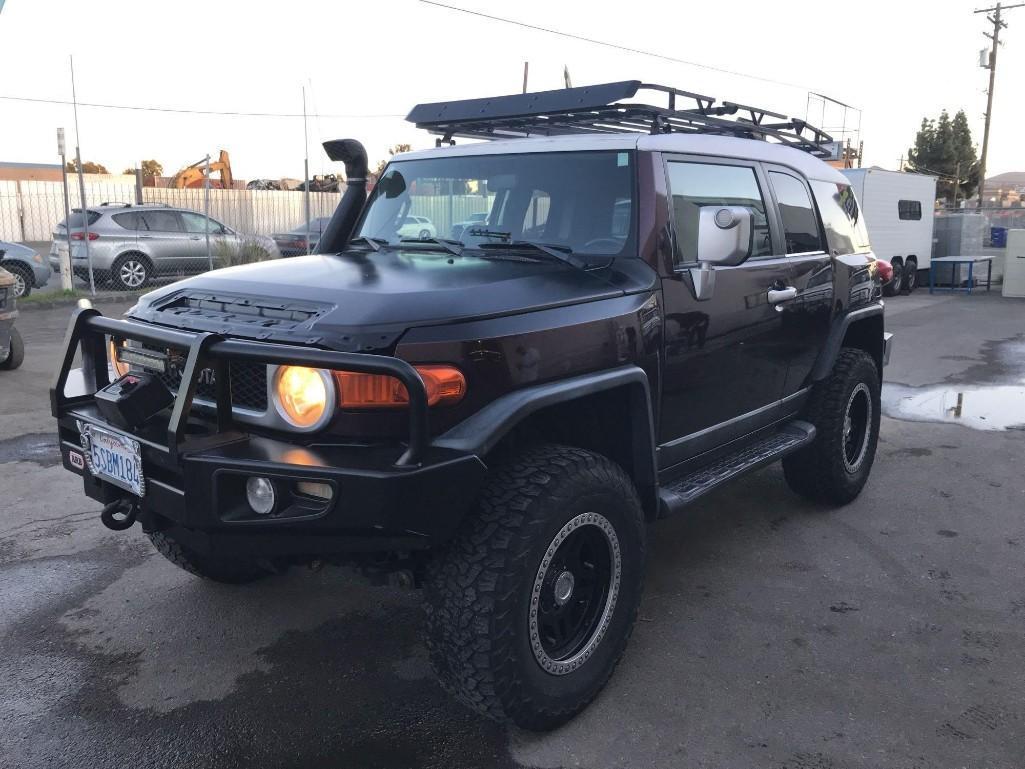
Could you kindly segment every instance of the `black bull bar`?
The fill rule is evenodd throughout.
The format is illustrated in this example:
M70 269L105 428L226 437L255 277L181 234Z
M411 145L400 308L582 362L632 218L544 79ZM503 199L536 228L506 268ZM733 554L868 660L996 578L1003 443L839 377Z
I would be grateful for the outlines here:
M420 465L429 442L427 390L415 368L405 361L390 356L341 352L283 344L231 339L213 332L192 332L110 318L91 308L78 308L72 316L66 336L61 364L50 391L52 415L59 419L76 406L91 401L95 392L110 383L106 336L187 350L186 362L167 428L165 449L173 460L187 447L187 425L201 372L208 368L214 371L216 421L218 433L233 430L229 361L240 361L308 367L392 376L399 380L407 389L409 424L407 448L394 464L404 467ZM66 392L69 375L79 349L82 355L83 391L69 396Z

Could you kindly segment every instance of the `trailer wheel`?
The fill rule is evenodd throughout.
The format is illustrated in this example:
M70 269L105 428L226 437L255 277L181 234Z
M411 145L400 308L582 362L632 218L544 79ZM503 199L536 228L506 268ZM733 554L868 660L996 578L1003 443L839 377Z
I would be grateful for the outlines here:
M904 277L904 265L901 257L895 257L891 261L893 273L891 281L882 287L884 296L890 297L895 296L900 293L903 287Z
M917 286L918 282L918 274L917 276L918 267L917 260L911 257L909 257L904 268L903 279L903 290L909 294L913 292Z

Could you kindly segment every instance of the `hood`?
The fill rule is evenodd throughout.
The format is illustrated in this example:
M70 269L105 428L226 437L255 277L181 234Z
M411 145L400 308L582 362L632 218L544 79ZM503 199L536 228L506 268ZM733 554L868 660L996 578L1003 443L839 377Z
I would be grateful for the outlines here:
M514 314L619 296L651 285L652 277L636 276L636 265L624 273L615 266L588 272L559 262L539 261L501 254L455 256L445 253L391 249L365 254L315 255L215 270L146 294L128 313L129 317L178 327L266 339L318 344L342 350L388 349L407 328ZM619 261L644 264L634 258Z

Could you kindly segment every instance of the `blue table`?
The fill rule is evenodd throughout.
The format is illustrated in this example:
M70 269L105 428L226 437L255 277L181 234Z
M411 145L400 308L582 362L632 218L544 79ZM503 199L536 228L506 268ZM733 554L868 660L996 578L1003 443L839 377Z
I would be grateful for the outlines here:
M929 286L929 293L931 294L937 291L960 292L971 293L973 286L973 274L974 264L986 262L988 267L987 273L986 290L988 293L991 288L992 266L993 256L946 256L948 257L933 258L930 265ZM953 266L951 284L949 288L935 286L935 272L937 264L949 264ZM960 267L964 264L968 265L967 287L961 288L960 284Z

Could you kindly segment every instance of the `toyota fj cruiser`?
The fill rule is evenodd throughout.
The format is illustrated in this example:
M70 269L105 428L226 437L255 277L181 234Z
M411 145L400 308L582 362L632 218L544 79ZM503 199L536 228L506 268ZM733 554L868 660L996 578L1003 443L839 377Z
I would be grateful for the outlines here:
M148 293L119 320L80 308L72 320L51 399L65 467L79 474L109 528L124 529L137 520L158 550L181 568L213 580L244 583L301 561L344 561L426 588L427 649L444 686L480 713L530 729L551 729L585 708L607 681L626 646L642 594L648 525L745 473L781 458L787 483L800 495L832 504L849 503L866 484L878 440L880 378L889 353L878 272L849 182L826 162L830 137L800 120L679 90L630 82L415 107L408 119L439 136L436 149L396 156L367 195L367 155L353 139L325 143L330 158L345 162L348 186L313 255L214 271ZM437 232L405 234L402 222L411 215L430 218ZM635 97L641 89L669 102L663 107ZM455 145L459 137L493 140Z

